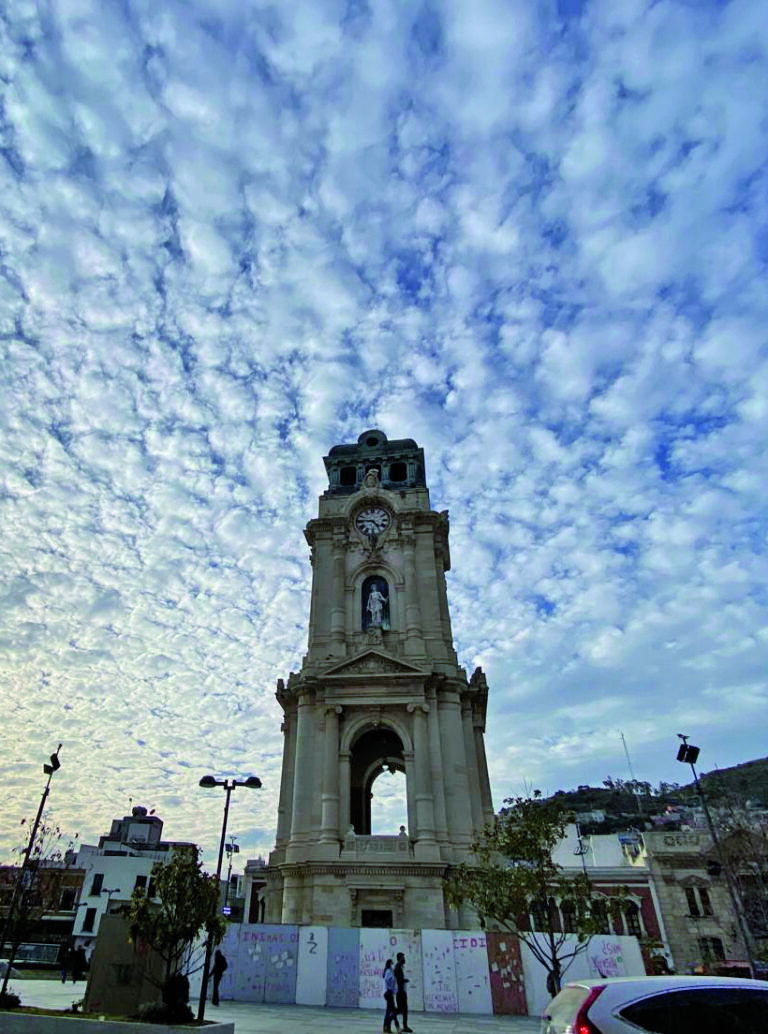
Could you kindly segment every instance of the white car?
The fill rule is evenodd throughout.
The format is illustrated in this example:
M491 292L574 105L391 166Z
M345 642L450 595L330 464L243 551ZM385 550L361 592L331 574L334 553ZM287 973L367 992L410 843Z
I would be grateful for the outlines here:
M768 1034L768 981L706 976L651 976L604 979L584 979L567 983L545 1009L542 1018L541 1034L640 1034L647 1031L656 1034Z

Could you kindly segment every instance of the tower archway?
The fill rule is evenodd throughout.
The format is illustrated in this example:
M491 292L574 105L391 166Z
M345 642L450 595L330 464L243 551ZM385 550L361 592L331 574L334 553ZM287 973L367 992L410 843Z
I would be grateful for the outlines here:
M349 822L357 835L371 835L371 812L372 786L377 777L385 770L399 771L405 774L405 760L402 740L395 730L383 725L363 731L355 740L351 748L350 767L350 785Z

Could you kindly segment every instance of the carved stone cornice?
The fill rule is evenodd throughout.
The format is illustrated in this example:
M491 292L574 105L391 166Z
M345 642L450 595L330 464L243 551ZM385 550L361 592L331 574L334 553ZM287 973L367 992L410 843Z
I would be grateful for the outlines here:
M428 704L421 702L411 702L407 704L407 708L408 713L414 713L419 710L426 714L429 712L430 708Z
M425 877L442 878L445 874L449 863L439 862L420 863L416 862L406 862L389 864L360 862L349 863L315 862L301 862L281 863L270 868L261 870L265 875L278 870L283 877L298 878L304 879L318 875L330 875L342 878L378 876ZM360 889L372 889L365 884L361 884Z
M424 670L384 652L380 649L369 648L356 657L339 662L324 671L323 680L341 679L363 675L367 677L374 676L382 676L424 679Z

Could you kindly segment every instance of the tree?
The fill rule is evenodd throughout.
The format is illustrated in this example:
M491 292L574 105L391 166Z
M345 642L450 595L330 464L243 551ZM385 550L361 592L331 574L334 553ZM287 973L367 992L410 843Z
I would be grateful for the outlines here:
M538 790L533 797L506 799L504 808L473 842L470 849L476 860L474 864L463 863L450 869L443 880L446 899L453 908L467 903L476 911L483 924L493 924L517 936L546 970L548 989L559 988L563 974L576 956L587 949L591 936L604 932L610 914L615 914L623 906L624 894L618 893L609 899L595 895L587 873L569 874L552 859L553 850L563 838L570 817L557 799L544 800ZM569 921L561 925L557 906L558 900ZM562 926L568 926L575 937L569 937Z
M721 844L721 857L728 871L727 875L736 891L747 929L751 953L764 967L768 962L768 813L764 808L755 807L728 788L710 790L714 825ZM719 860L710 862L711 873L716 879L719 875Z
M4 906L4 922L0 946L0 957L7 959L8 964L0 989L0 1000L5 997L12 966L16 960L20 945L29 938L30 932L40 921L45 914L58 910L67 874L73 857L74 841L62 847L62 833L58 826L49 824L39 816L28 845L15 849L15 853L23 855L22 865L4 868L0 874L0 900ZM26 819L22 819L22 826L26 824Z
M128 917L133 943L137 948L142 942L162 960L164 972L161 980L155 980L149 971L147 977L160 988L169 1019L184 1020L193 1018L188 1005L189 991L189 975L201 966L195 962L195 942L202 929L215 945L221 942L227 926L219 913L220 887L217 878L203 873L198 848L175 849L168 863L155 863L152 873L157 901L148 899L143 888L135 888L128 909Z

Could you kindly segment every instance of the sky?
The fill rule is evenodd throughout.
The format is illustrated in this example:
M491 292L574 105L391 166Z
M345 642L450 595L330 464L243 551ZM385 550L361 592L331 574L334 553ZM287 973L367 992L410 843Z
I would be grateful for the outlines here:
M680 732L701 747L703 772L766 754L766 430L768 426L768 165L766 0L559 0L214 2L210 0L7 0L0 13L0 515L0 699L3 721L0 855L20 844L46 783L41 764L63 743L46 813L67 834L93 844L115 818L142 804L164 818L166 839L197 841L215 865L225 794L197 788L201 775L262 778L262 791L236 789L228 822L246 860L273 846L282 745L275 681L299 669L306 646L311 567L303 531L327 482L321 457L372 427L423 446L433 509L450 511L452 568L447 578L456 650L468 672L482 664L490 686L487 746L494 804L537 787L546 793L629 774L622 733L638 780L687 782L690 772L674 760Z

